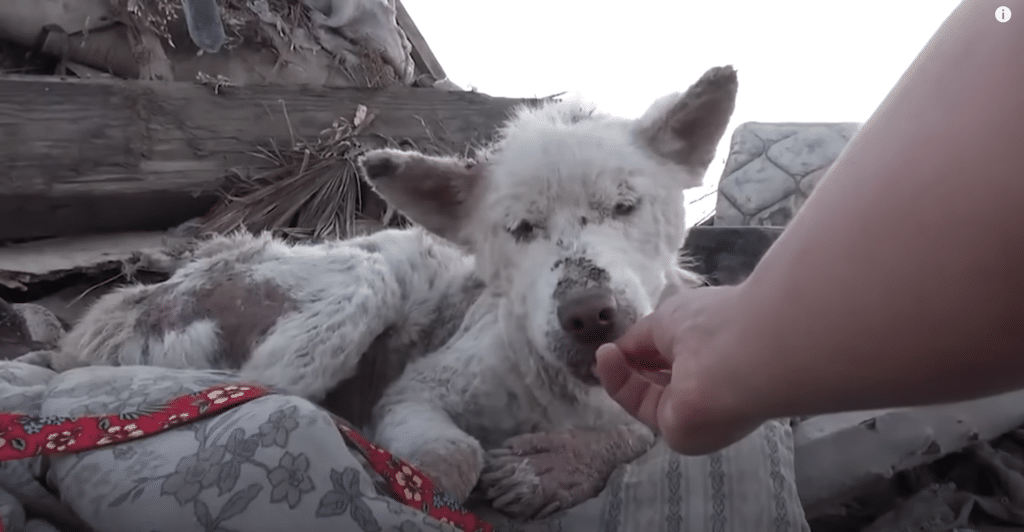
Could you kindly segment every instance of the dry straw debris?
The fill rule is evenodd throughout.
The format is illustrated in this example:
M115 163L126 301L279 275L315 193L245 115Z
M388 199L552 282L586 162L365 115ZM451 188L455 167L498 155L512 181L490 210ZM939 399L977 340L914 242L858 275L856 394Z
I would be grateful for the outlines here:
M222 18L228 38L226 47L230 48L244 42L274 45L282 38L292 46L309 39L298 35L315 35L315 26L308 6L304 2L293 0L220 0ZM115 0L122 11L130 15L127 22L152 31L171 48L175 47L171 29L175 23L184 17L181 0Z
M282 148L273 143L267 148L260 148L252 153L268 162L268 167L256 170L252 176L237 170L229 175L223 190L224 200L197 227L201 233L228 233L240 230L254 232L270 231L290 239L308 239L319 240L347 238L358 233L364 188L357 174L355 159L363 150L355 137L373 121L374 115L361 105L351 121L340 117L313 142L292 137L290 148ZM387 211L376 221L382 226L405 223L392 211Z

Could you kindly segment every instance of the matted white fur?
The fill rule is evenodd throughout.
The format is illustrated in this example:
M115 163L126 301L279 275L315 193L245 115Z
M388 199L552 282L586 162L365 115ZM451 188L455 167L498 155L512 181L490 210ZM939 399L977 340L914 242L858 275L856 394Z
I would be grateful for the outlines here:
M391 204L423 228L387 231L338 243L292 246L264 237L238 235L211 240L168 281L153 286L127 288L101 299L66 337L53 365L58 369L87 364L152 364L173 367L238 367L244 376L317 401L356 371L361 360L408 363L374 407L371 428L377 442L420 467L454 497L463 501L475 486L496 508L517 516L539 516L571 506L597 493L615 467L646 452L655 436L612 401L593 376L594 351L650 311L666 290L696 286L698 278L678 266L678 251L684 238L682 191L699 184L732 113L737 87L734 69L712 68L685 93L664 97L637 121L608 116L576 101L521 108L508 120L495 141L470 161L392 150L371 150L359 163L364 178Z

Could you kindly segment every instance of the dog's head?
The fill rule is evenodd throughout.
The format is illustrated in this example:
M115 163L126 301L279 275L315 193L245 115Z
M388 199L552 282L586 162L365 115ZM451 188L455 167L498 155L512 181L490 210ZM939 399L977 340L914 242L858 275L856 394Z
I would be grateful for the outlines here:
M604 116L585 104L563 102L519 109L501 130L497 140L473 161L392 150L374 150L361 159L362 174L378 193L409 218L435 234L465 247L476 256L477 266L490 291L502 297L508 332L526 337L535 350L586 382L596 382L592 372L597 347L618 337L641 316L649 312L667 286L678 281L677 259L684 235L683 190L699 185L731 118L739 83L732 67L712 68L684 93L670 95L656 101L642 117L632 120Z

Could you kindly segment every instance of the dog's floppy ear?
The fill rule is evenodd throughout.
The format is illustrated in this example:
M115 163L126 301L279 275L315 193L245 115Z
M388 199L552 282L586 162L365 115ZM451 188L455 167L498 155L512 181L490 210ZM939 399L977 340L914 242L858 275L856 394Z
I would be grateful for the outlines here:
M711 68L684 93L666 96L656 101L636 123L635 132L642 144L657 155L685 168L691 180L683 185L687 187L698 186L714 157L717 146L725 132L734 109L738 88L737 72L730 66Z
M357 161L360 174L383 199L414 222L441 237L460 245L466 246L470 244L466 236L467 223L476 207L485 177L483 166L455 158L427 156L421 153L388 149L380 149L367 152Z

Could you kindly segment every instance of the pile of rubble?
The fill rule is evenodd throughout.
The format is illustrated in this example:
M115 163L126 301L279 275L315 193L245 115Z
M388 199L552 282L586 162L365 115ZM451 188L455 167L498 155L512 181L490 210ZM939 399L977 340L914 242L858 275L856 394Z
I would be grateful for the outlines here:
M120 283L163 279L191 238L201 234L269 230L291 239L344 238L405 222L355 176L352 160L366 147L414 147L429 153L461 153L470 145L485 142L512 107L526 101L463 91L449 81L401 3L395 0L13 0L0 14L0 126L11 141L0 145L0 298L12 303L37 302L72 324L89 302Z
M402 5L386 0L252 0L83 0L69 3L59 0L11 0L0 16L0 40L50 57L59 63L56 73L87 77L110 75L127 79L191 81L202 75L226 78L237 84L274 83L337 87L447 84L443 79L429 78L438 74L416 68L409 32L416 32Z

